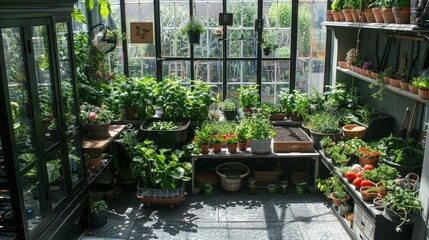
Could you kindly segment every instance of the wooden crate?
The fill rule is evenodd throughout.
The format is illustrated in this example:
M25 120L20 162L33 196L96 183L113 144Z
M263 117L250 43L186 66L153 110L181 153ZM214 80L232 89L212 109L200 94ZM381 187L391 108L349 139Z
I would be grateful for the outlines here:
M258 160L254 159L253 161L252 159L252 164L253 172L255 177L258 182L279 182L279 178L282 173L283 173L280 168L280 170L275 170L275 165L274 167L272 163L266 163L271 161L273 160L262 159L264 160Z
M299 127L293 126L274 126L274 130L276 134L273 139L273 151L278 153L285 152L308 152L313 151L313 142L309 136Z

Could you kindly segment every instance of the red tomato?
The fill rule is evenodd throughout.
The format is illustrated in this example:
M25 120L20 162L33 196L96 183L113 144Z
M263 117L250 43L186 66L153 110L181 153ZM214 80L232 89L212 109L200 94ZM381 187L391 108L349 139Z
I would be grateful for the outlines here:
M361 177L358 177L354 179L353 184L354 185L356 189L360 189L361 185L362 180L363 181Z
M364 171L368 170L372 170L374 168L373 165L369 164L366 164L364 167Z
M358 177L362 178L363 174L363 171L359 171L361 172L356 173L356 177Z
M373 182L372 182L368 180L363 180L361 183L361 187L366 186L374 186Z
M353 181L356 177L356 173L352 171L346 171L345 173L345 177L349 182L353 182Z

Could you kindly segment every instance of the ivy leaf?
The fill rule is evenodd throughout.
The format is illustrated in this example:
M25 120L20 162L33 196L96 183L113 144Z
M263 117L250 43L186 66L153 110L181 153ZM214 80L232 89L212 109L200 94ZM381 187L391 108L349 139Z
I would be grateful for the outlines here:
M93 9L94 5L94 0L85 0L85 4L89 12L90 11Z
M99 0L99 9L100 13L104 19L105 18L106 18L109 14L111 10L110 5L110 4L109 0Z
M72 18L73 18L78 22L86 24L86 19L81 9L77 8L75 5L71 14Z

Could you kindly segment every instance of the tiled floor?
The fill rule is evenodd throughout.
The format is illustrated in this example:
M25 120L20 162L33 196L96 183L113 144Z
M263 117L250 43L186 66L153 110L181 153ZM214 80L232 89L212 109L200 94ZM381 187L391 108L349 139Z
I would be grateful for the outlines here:
M213 196L209 197L202 194L196 195L188 195L182 204L172 209L167 206L156 206L146 207L135 198L135 192L124 192L109 203L109 223L103 227L91 229L92 236L87 236L77 230L74 234L68 235L70 239L92 240L101 239L181 239L200 239L221 240L230 239L261 240L265 239L274 240L287 239L324 240L328 239L345 240L350 238L326 204L326 200L318 193L312 193L308 191L302 196L298 196L291 189L287 195L268 195L263 187L256 195L248 195L243 191L231 194L218 188Z

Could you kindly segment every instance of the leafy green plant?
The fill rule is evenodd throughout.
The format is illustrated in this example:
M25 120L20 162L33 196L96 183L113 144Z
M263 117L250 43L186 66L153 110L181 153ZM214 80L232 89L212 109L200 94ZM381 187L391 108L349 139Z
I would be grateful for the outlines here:
M326 112L321 112L323 113L318 113L315 115L311 116L311 129L313 132L320 133L328 134L333 133L338 133L339 131L339 121L337 117L331 114Z
M413 86L419 89L426 90L426 91L429 90L429 77L425 76L419 76L421 77L416 77L412 78L412 86Z
M81 118L83 123L92 124L101 124L108 123L112 120L113 116L111 112L107 107L106 105L96 106L83 102L80 108L80 110Z
M237 144L237 142L238 142L236 137L230 137L226 139L226 143L229 144Z
M411 220L411 214L419 214L422 209L421 203L419 198L412 193L411 191L403 189L397 189L397 190L385 196L382 201L382 205L386 208L393 212L395 215L399 217L402 222L394 228L398 232L400 232L402 226Z
M168 131L177 130L178 128L178 127L174 122L170 121L161 121L157 122L154 122L150 125L148 129L151 130L164 130Z
M247 118L244 118L236 128L235 133L239 142L243 142L249 140L249 128L247 124L248 122Z
M381 72L382 76L388 77L392 77L395 72L395 69L394 69L390 67L386 68Z
M215 95L215 94L212 90L212 85L206 84L199 80L197 81L191 80L192 89L187 91L187 97L185 101L185 115L196 121L200 121L207 120L209 116L209 108L212 103L218 102L218 100Z
M410 1L408 0L396 0L398 1L394 1L394 6L402 8L403 7L410 7Z
M253 107L259 104L260 99L259 97L258 88L258 84L254 84L254 85L243 86L243 87L237 89L239 93L239 97L240 103L242 107Z
M284 111L281 106L275 104L269 103L263 103L261 106L262 113L269 114L279 114L284 113Z
M209 125L203 125L195 130L195 137L194 142L200 146L203 145L209 144L211 141L211 126Z
M273 127L270 120L269 119L266 115L258 114L251 114L247 119L248 121L246 122L247 126L248 126L250 139L256 139L261 140L268 139L274 136L275 132L273 131Z
M385 164L380 164L375 168L371 170L364 171L363 177L366 179L371 181L375 183L385 180L391 180L397 178L397 177L399 173L396 169Z
M424 149L420 143L413 139L409 139L407 140L402 138L390 136L384 138L379 141L378 147L381 151L380 159L383 160L405 165L418 165L423 163Z
M237 106L235 102L232 99L228 98L227 98L223 101L222 106L222 110L231 111L236 110Z
M91 205L90 209L92 214L97 214L107 210L108 209L108 205L107 204L104 200L101 200L97 201L91 204Z
M369 123L371 119L377 115L376 111L372 108L366 105L360 107L356 110L356 114L359 118L359 121L366 126L369 126Z
M150 141L147 140L140 144L136 147L135 155L131 164L131 170L138 175L141 182L141 185L149 188L176 189L184 181L188 181L192 178L188 177L192 172L192 165L188 162L179 162L184 156L185 152L180 150L171 151L170 149L159 149Z
M184 116L186 111L186 105L188 88L182 85L183 80L164 79L161 83L160 81L154 91L154 95L155 101L157 106L162 107L165 116L173 117L174 120L176 116Z
M203 25L199 20L194 17L191 17L190 20L185 23L181 29L181 32L184 34L192 33L199 34L203 33L205 30L204 26Z

